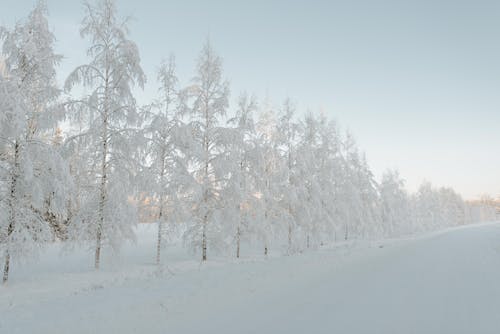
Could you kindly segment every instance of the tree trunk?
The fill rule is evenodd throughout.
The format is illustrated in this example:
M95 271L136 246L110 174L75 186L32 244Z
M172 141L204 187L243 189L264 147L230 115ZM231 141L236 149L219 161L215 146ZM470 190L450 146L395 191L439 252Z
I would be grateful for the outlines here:
M107 141L105 138L103 141L103 148L102 171L102 175L100 187L99 215L99 219L96 233L96 239L95 262L95 269L99 269L100 261L100 256L102 240L102 232L104 224L104 208L107 196L106 191L107 168L106 164L107 154ZM106 131L103 132L106 133Z
M161 196L160 199L161 203L160 204L160 213L158 216L158 234L156 242L156 264L159 265L161 260L161 235L163 228L163 196Z
M102 236L104 224L104 213L105 203L107 199L106 185L107 183L107 171L108 137L108 118L109 108L108 104L109 86L109 68L106 68L105 83L105 89L104 93L105 95L103 115L102 142L102 154L101 177L100 190L99 213L99 219L96 234L95 266L95 269L99 269L100 263L100 256L102 244Z
M207 214L205 214L203 222L202 242L202 261L206 261L207 259L207 242L206 229L208 218Z
M161 252L162 230L163 225L164 197L164 189L162 189L162 193L160 195L160 207L158 221L158 229L156 255L156 262L158 266L160 264L161 256ZM162 150L162 163L160 175L160 180L162 187L164 187L165 167L165 150Z
M208 130L210 122L209 121L209 105L208 100L205 100L204 112L205 116L205 121L204 146L205 159L204 166L204 178L203 180L205 189L204 190L203 198L204 204L204 210L208 210L208 188L210 183L208 174L209 170L209 155L210 151L209 146ZM203 217L202 236L202 261L207 261L207 236L208 212L205 212Z
M241 235L240 226L238 226L237 230L236 239L237 243L236 254L236 258L240 259L240 249Z
M240 255L241 233L241 228L243 220L243 212L242 214L243 206L243 202L239 202L237 209L239 213L239 220L238 224L236 237L237 245L236 254L236 258L240 259ZM245 197L246 195L246 189L245 184L244 184L242 179L244 174L244 162L242 158L240 161L240 191L242 191Z
M100 261L101 243L102 233L100 228L98 227L97 233L96 236L96 240L95 259L95 269L99 269L100 265Z
M292 252L292 227L290 222L288 225L288 254L290 255Z
M292 252L292 229L291 220L293 216L292 213L292 207L290 203L288 205L289 218L288 231L288 254L289 256ZM292 159L291 155L292 149L289 139L288 152L288 184L291 188L292 184L291 174L292 172Z
M268 252L268 244L267 237L265 237L264 240L264 254L267 258ZM268 212L267 207L268 209L268 204L266 201L266 206L264 215L265 217L265 223L267 226L268 222ZM266 183L268 183L267 181L266 179Z
M162 222L161 219L158 223L158 234L157 238L156 261L157 265L159 265L161 260L160 258L161 254L161 238L162 240L161 234L162 226Z
M107 199L106 187L107 179L107 155L108 151L107 142L107 120L105 117L103 123L103 138L102 145L103 153L101 171L102 174L100 188L99 214L99 219L96 234L95 266L95 269L99 269L100 261L100 254L102 245L102 236L104 224L104 211L105 203Z
M8 250L6 252L4 268L3 275L3 284L6 284L8 280L10 264L10 254Z
M7 244L5 256L5 262L4 264L3 279L2 281L4 285L8 280L10 265L10 251L9 247L10 241L9 239L14 231L14 227L16 218L15 212L16 198L16 189L18 176L19 166L19 154L20 149L18 141L16 139L14 149L14 163L13 170L11 178L10 193L9 200L9 209L10 213L9 222L7 233Z

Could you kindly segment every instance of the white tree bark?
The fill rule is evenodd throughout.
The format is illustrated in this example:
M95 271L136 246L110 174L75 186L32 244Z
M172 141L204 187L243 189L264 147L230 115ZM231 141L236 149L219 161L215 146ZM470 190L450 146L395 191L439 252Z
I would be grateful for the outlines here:
M18 141L16 139L14 147L14 162L11 180L9 195L9 206L10 214L8 227L7 232L7 245L5 253L5 260L2 280L3 284L7 283L9 275L10 265L11 256L9 246L10 240L9 242L10 237L14 231L15 226L16 214L15 212L16 208L15 204L16 200L16 190L17 182L19 175L19 156L20 146Z

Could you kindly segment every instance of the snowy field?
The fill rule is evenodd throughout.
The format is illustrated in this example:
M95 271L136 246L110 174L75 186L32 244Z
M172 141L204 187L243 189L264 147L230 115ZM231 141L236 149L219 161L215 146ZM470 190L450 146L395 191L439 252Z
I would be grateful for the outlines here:
M104 261L102 271L93 272L91 255L82 251L62 251L55 245L34 262L14 265L8 286L0 287L0 333L203 333L468 333L500 333L500 223L492 223L451 229L414 238L396 240L346 243L289 257L278 256L278 252L266 259L255 255L236 262L220 257L201 265L196 256L187 253L179 247L166 248L164 264L159 270L153 263L155 226L141 226L138 232L138 243L123 250L120 261Z

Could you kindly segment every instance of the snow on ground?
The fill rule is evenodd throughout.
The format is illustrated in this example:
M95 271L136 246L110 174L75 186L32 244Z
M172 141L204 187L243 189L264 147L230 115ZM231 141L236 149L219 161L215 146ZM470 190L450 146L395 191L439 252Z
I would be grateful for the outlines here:
M178 247L166 248L164 264L159 270L154 264L154 226L141 226L138 244L125 248L119 261L105 261L101 272L91 270L92 258L89 253L74 250L63 253L55 245L34 262L13 266L9 286L0 287L0 333L177 333L385 333L500 333L500 223L455 228L415 238L369 242L346 243L289 257L272 257L265 259L254 254L237 262L222 258L216 258L202 265L190 254Z

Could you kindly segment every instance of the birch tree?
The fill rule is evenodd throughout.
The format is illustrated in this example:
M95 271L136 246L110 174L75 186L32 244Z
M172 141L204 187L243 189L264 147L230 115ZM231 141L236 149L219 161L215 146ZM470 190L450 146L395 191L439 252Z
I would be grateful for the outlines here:
M159 92L161 97L151 106L147 116L147 124L144 130L147 141L145 145L146 153L144 159L147 163L141 187L152 204L156 206L158 227L156 247L156 262L160 265L161 257L162 242L165 238L167 223L179 222L187 209L182 197L188 190L189 178L186 167L185 154L182 153L185 128L181 121L180 117L184 109L184 96L183 91L179 89L179 81L175 73L175 59L173 55L168 60L162 63L158 71L157 79L160 84Z
M275 111L270 105L269 99L267 100L259 116L257 124L258 148L258 163L256 164L260 177L256 185L260 204L260 215L258 215L260 223L254 227L254 231L264 244L264 255L268 255L270 248L270 244L279 226L286 223L287 216L280 202L283 180L283 165L278 147L279 143L279 135L277 125L278 121Z
M130 158L133 154L134 140L137 133L138 114L135 99L132 93L132 86L137 85L143 87L145 77L140 65L139 51L135 43L128 38L128 20L118 20L114 0L100 0L95 6L85 3L86 14L82 22L80 31L82 38L88 38L91 44L87 52L90 59L89 63L78 67L71 73L66 81L65 87L68 92L75 86L81 86L89 93L69 103L68 108L73 118L85 113L88 123L79 135L87 137L87 162L85 174L91 175L91 184L85 185L89 191L73 221L73 234L86 241L91 241L95 243L94 265L97 270L100 264L101 247L105 241L116 251L123 239L133 237L132 225L137 221L135 211L128 200L136 166Z
M389 170L384 173L380 186L381 217L381 221L385 234L391 236L399 235L407 233L410 231L410 215L409 198L404 186L404 180L402 180L397 171L391 171Z
M311 247L311 241L315 244L319 241L322 228L323 225L327 225L328 223L323 214L323 209L321 201L321 194L320 187L321 183L329 181L320 172L320 163L323 158L322 156L323 152L318 149L319 141L319 124L317 120L311 113L307 114L299 125L300 137L297 149L296 166L296 172L300 183L298 195L299 203L299 213L298 220L302 228L305 235L305 240L306 248Z
M220 193L229 167L224 159L224 151L223 146L229 146L226 129L220 125L221 119L225 116L228 105L229 85L222 77L222 59L216 55L208 40L200 53L197 66L197 74L193 80L193 85L189 88L190 97L193 102L188 112L191 144L189 149L190 167L193 178L192 202L194 223L191 229L187 232L186 237L192 243L198 244L201 249L201 261L207 261L207 250L210 234L214 237L225 237L218 232L217 217L221 197ZM213 239L214 247L217 241Z
M286 213L287 227L287 237L288 243L287 254L293 253L293 230L298 226L299 204L299 199L301 182L298 178L296 159L296 144L298 140L298 124L294 121L295 108L290 99L286 99L283 105L278 124L279 141L280 153L283 160L283 167L284 179L282 184L283 188L281 201Z
M251 220L255 219L255 211L258 207L257 199L255 195L257 179L261 176L257 174L259 159L258 143L256 140L253 114L257 109L257 103L255 97L250 97L246 94L242 94L238 101L238 108L235 115L228 123L234 126L236 137L230 148L232 152L232 166L230 183L225 194L230 202L229 208L234 209L236 213L236 230L235 234L236 250L236 258L240 258L242 235L250 233Z
M10 268L11 258L21 258L28 255L35 255L37 250L53 238L52 232L46 212L62 218L66 212L66 202L71 184L66 164L55 147L50 142L50 135L56 128L58 120L63 116L58 104L59 90L56 85L56 75L55 68L62 57L53 52L54 37L48 27L45 6L40 2L35 7L25 22L18 23L12 31L0 27L0 36L3 40L1 53L5 56L4 74L0 76L0 250L4 258L3 283L7 282Z
M325 115L321 115L318 121L318 137L319 142L317 147L318 153L318 176L320 185L320 220L323 224L324 233L329 240L335 240L343 221L346 217L345 202L342 198L342 186L345 179L343 166L345 165L343 157L341 153L341 141L339 135L339 130L336 122L328 119Z

